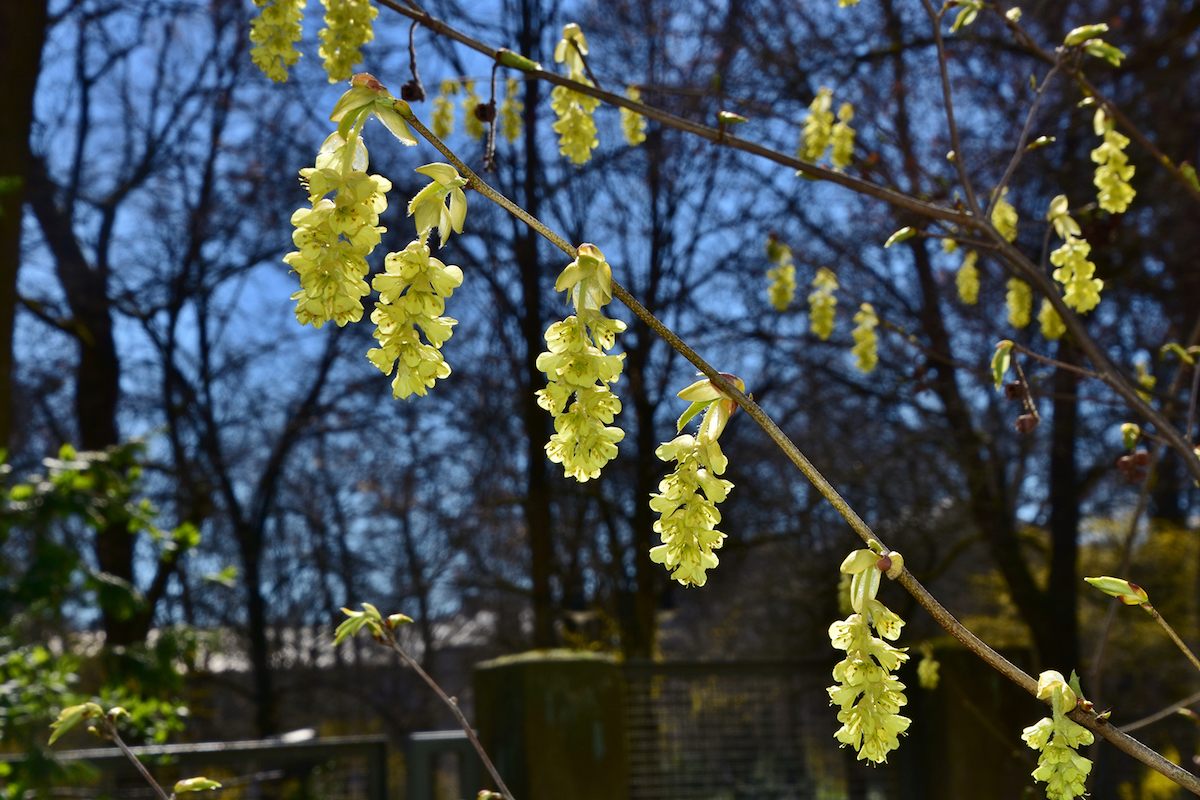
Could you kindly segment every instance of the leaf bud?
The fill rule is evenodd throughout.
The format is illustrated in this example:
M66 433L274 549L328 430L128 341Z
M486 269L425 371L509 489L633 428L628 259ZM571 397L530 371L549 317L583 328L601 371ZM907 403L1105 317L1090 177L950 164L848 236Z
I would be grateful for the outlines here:
M1149 603L1148 595L1142 587L1124 579L1106 576L1099 577L1088 577L1083 580L1106 594L1115 597L1127 605L1140 605Z
M1038 418L1031 414L1023 414L1016 419L1015 426L1016 430L1023 435L1031 432L1036 428L1039 422Z

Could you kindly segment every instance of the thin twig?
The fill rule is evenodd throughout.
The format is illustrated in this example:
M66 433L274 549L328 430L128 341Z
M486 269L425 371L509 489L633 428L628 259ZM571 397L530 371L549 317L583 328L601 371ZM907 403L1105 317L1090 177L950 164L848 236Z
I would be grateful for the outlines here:
M501 794L508 800L515 800L493 763L490 759L469 722L459 707L455 699L448 696L436 681L412 658L396 643L392 630L387 630L382 642L396 652L406 664L415 671L450 709L480 757Z
M571 37L570 42L571 46L576 50L583 64L588 77L597 88L602 88L598 80L594 74L591 68L585 53L582 50L575 39Z
M940 11L935 12L929 0L921 0L932 24L940 72L944 105L954 154L954 162L971 212L977 217L987 219L981 212L974 189L968 175L958 129L955 119L945 46L940 27L946 10L950 8L949 4L944 5Z
M418 73L417 60L417 56L415 46L415 31L418 26L419 22L415 19L410 27L409 43L410 66L415 88L420 89L420 96L424 96L423 86Z
M1200 365L1193 363L1192 366L1193 376L1189 404L1189 409L1186 428L1186 439L1189 444L1193 443L1193 433L1196 422L1197 408L1197 395L1200 390Z
M1134 722L1124 725L1119 728L1122 732L1129 732L1144 727L1174 714L1181 709L1194 703L1200 701L1200 692L1197 692L1155 713ZM1113 601L1119 603L1115 597Z
M1103 380L1102 376L1095 372L1084 368L1045 356L1014 342L1013 349L1026 355L1037 361L1081 375L1090 378L1098 380Z
M1003 193L1009 181L1025 152L1031 130L1038 108L1048 86L1061 66L1056 62L1045 77L1036 94L1035 99L1028 113L1027 118L1019 138L1014 154L989 203L986 213L989 219L996 204Z
M172 800L174 795L168 796L164 789L157 782L149 771L123 741L120 736L114 723L106 717L101 717L99 721L104 730L104 734L114 742L125 756L135 767L156 792L162 800Z
M1152 605L1147 603L1140 605L1163 629L1194 666L1200 671L1200 660L1182 640L1173 629Z

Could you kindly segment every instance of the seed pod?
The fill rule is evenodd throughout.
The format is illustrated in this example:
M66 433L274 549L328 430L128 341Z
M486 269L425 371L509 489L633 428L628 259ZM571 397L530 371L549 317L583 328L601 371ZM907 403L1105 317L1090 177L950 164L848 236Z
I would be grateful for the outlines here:
M1026 434L1034 430L1039 423L1039 419L1031 414L1022 414L1016 420L1015 425L1016 429L1019 433Z

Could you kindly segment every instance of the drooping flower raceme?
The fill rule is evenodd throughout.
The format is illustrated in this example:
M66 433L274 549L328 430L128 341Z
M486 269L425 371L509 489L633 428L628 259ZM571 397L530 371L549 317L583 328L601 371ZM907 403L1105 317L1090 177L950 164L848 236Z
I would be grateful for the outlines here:
M452 371L439 350L458 321L443 316L445 301L463 281L461 268L447 265L432 256L424 239L410 243L404 250L387 255L385 272L373 278L372 287L381 295L370 318L377 326L374 334L380 345L367 353L367 358L387 376L396 368L392 386L394 397L424 396L437 380L447 378ZM421 332L429 343L421 343Z
M1091 248L1087 241L1077 237L1080 232L1079 226L1069 215L1066 195L1059 195L1052 200L1047 218L1053 225L1059 236L1065 240L1064 244L1051 254L1050 261L1060 269L1054 270L1053 277L1065 286L1064 302L1080 314L1086 314L1100 302L1099 293L1103 286L1103 280L1093 277L1096 265L1087 259Z
M510 144L515 143L521 134L523 124L521 115L524 110L524 104L519 98L520 82L515 78L510 78L506 84L506 96L499 109L500 132Z
M369 293L365 278L369 269L366 258L378 243L385 228L378 226L378 216L387 206L385 194L392 184L380 175L367 175L368 153L356 130L351 144L335 132L326 139L317 158L315 167L303 169L300 173L309 190L311 208L297 210L290 218L294 227L293 242L299 249L286 255L283 260L299 275L302 289L291 296L297 302L295 313L300 324L313 324L317 329L332 319L339 327L362 317L362 297Z
M854 551L842 563L841 572L853 574L850 597L854 612L846 620L833 623L828 632L834 648L846 652L846 658L834 666L833 675L838 684L827 688L832 704L841 707L836 719L843 724L834 736L841 744L854 747L859 759L875 763L885 763L889 752L899 746L898 736L907 730L912 721L898 712L907 702L903 683L892 674L909 656L884 640L896 640L904 623L902 619L876 599L882 574L878 565L880 556L871 549Z
M1015 328L1020 329L1026 327L1029 323L1031 318L1032 298L1032 290L1028 283L1014 277L1007 282L1006 304L1008 311L1008 322Z
M1005 198L1009 189L1005 188L995 203L991 215L992 224L1001 235L1009 242L1014 241L1017 235L1018 216L1016 210Z
M439 138L444 139L453 133L454 127L454 104L450 97L458 93L459 87L458 82L451 80L444 80L441 85L439 95L433 100L433 109L431 115L431 131Z
M595 123L591 115L599 104L599 99L559 86L552 91L551 105L558 118L552 127L560 136L560 153L577 165L585 163L591 158L591 151L598 146ZM564 26L563 35L555 50L555 62L565 64L568 78L588 86L595 85L587 78L583 57L588 51L586 38L577 24L571 23Z
M253 63L259 67L267 77L276 82L285 82L288 77L287 68L296 64L301 54L293 45L302 39L303 0L254 0L256 5L262 9L260 15L251 22L250 39L255 45L250 52Z
M1129 183L1135 172L1135 167L1128 163L1128 156L1123 152L1130 139L1115 131L1114 122L1102 109L1097 109L1094 119L1094 128L1097 135L1103 136L1104 142L1097 148L1091 152L1091 158L1098 166L1095 174L1094 183L1099 190L1098 201L1101 208L1112 213L1121 213L1126 211L1136 192Z
M878 363L877 336L874 329L878 324L878 318L871 304L863 303L853 318L856 326L852 332L852 336L855 343L851 351L856 359L856 365L859 370L865 373L869 373L874 370Z
M835 170L843 170L852 160L855 141L855 132L849 124L854 115L853 106L849 103L843 103L837 114L838 122L832 127L831 139L830 161Z
M364 59L360 48L374 38L373 22L379 11L367 0L321 0L327 10L324 19L326 27L319 34L322 44L319 49L331 84L351 78L355 66Z
M832 90L826 87L821 87L809 107L809 112L803 125L801 145L797 155L803 161L814 163L822 158L832 136L834 115L831 110L832 102Z
M474 81L465 81L463 85L465 97L461 104L464 111L464 126L467 136L475 140L481 139L484 134L484 124L476 115L475 111L481 101L475 90Z
M651 496L650 507L661 515L653 526L663 542L650 550L650 560L664 565L671 573L671 577L683 585L704 586L708 570L717 567L719 560L713 551L721 547L726 535L715 528L722 518L716 506L725 500L734 484L719 477L725 472L728 462L719 445L719 438L736 407L735 403L706 378L682 390L677 396L692 403L678 421L677 432L703 410L703 414L697 435L682 434L654 451L661 461L676 461L674 472L660 481L659 492ZM745 384L736 377L726 375L741 391Z
M1038 319L1042 335L1048 340L1057 340L1066 332L1066 328L1060 316L1048 299L1044 298L1038 315Z
M1079 703L1075 692L1058 671L1045 671L1039 676L1037 698L1051 700L1054 715L1024 729L1022 738L1030 748L1040 751L1038 766L1032 773L1034 779L1045 783L1048 800L1068 800L1085 794L1085 783L1093 762L1077 753L1078 747L1092 744L1095 735L1066 716Z
M826 268L820 268L817 272L812 284L815 290L807 297L810 304L810 329L823 341L828 340L833 331L835 311L837 301L834 293L838 287L836 277L833 272Z
M582 482L599 477L601 470L617 453L617 443L624 438L624 431L611 424L621 409L620 400L608 387L620 377L625 354L610 354L616 335L625 329L624 322L604 317L603 308L612 298L611 270L600 250L593 245L585 244L578 248L577 257L560 275L556 283L557 291L566 291L577 313L550 326L545 335L549 350L538 355L536 367L547 375L548 385L537 392L538 404L553 416L556 430L545 447L548 459L563 465L565 475Z
M960 299L966 304L973 305L977 303L979 290L979 275L977 267L978 253L974 250L968 250L964 256L963 261L956 275L956 285Z
M772 235L766 243L766 248L768 260L775 265L766 271L767 277L771 281L768 291L769 301L779 311L785 311L793 300L796 288L795 271L791 249Z
M637 146L646 140L646 134L647 122L644 116L625 108L621 108L620 112L622 129L625 140L631 146ZM637 87L629 86L626 90L626 97L633 101L641 102L641 94Z

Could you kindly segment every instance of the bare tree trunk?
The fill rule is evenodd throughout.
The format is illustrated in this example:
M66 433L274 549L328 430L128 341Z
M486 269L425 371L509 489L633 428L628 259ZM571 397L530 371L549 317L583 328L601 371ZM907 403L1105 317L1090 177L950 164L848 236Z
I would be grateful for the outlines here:
M40 57L46 31L47 15L46 0L26 0L0 4L0 67L4 76L4 100L0 107L0 449L12 445L14 403L13 368L13 332L17 299L16 281L20 257L21 222L29 157L29 136L33 118L33 97L40 65Z

